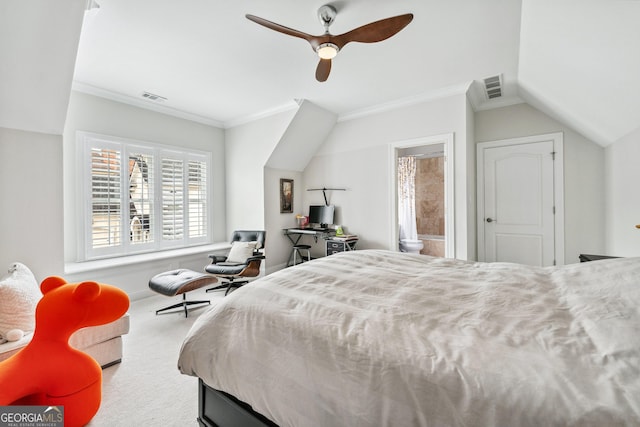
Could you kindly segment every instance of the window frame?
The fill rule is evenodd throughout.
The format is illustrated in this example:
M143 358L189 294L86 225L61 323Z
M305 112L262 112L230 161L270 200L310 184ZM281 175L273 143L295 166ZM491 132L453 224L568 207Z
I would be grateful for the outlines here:
M212 153L195 149L81 131L77 131L76 139L79 176L77 180L77 197L76 206L82 214L77 226L78 246L78 261L85 261L117 257L203 245L212 243L213 210L212 205L213 188ZM121 160L119 225L119 243L113 246L93 248L92 175L91 151L95 149L112 149L120 152ZM130 156L140 154L151 156L153 161L152 170L153 177L151 194L153 203L151 233L154 240L147 242L132 242L129 237L130 211L128 168ZM162 158L180 159L183 163L182 192L183 196L182 211L182 235L180 239L167 240L163 239ZM189 163L194 161L201 162L205 165L204 187L205 191L205 214L199 217L200 221L204 218L203 236L189 237L189 178Z

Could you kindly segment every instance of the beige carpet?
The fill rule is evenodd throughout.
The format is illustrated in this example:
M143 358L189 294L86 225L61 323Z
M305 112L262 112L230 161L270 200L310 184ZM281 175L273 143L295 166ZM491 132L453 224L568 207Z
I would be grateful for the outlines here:
M180 301L180 297L169 298L159 295L132 302L130 310L130 333L123 337L124 355L122 363L103 370L103 397L101 407L96 415L88 425L92 427L169 426L197 426L197 378L183 375L177 370L177 358L182 341L195 320L206 308L192 309L187 319L183 313L155 315L155 310ZM218 291L206 294L203 289L188 293L188 300L207 299L214 305L223 298L224 292Z

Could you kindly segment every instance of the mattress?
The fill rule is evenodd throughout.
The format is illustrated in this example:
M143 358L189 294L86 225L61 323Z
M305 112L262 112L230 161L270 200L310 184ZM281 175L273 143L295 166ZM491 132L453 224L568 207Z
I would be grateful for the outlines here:
M182 373L199 377L211 387L231 394L281 426L593 426L640 425L640 258L625 258L546 268L506 263L481 263L378 250L365 250L340 253L276 272L239 289L198 317L183 344L177 365Z

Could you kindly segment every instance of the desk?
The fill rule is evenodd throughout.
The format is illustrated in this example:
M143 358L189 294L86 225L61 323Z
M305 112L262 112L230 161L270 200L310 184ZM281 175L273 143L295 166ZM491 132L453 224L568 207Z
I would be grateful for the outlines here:
M284 229L284 233L294 245L298 244L299 240L305 235L314 237L314 241L317 242L319 237L325 239L335 235L335 230L326 228L325 229L315 228L290 228L288 229Z
M327 256L340 252L349 251L355 250L358 239L356 236L355 238L343 239L334 238L330 238L326 239L326 243L325 252Z
M301 228L291 228L287 229L284 229L284 234L288 237L292 244L292 246L297 246L302 238L302 237L307 236L312 236L314 239L314 243L317 243L318 238L327 239L335 235L335 230L331 229ZM287 267L291 264L291 260L293 256L293 252L287 263ZM299 253L301 259L304 259L301 253Z

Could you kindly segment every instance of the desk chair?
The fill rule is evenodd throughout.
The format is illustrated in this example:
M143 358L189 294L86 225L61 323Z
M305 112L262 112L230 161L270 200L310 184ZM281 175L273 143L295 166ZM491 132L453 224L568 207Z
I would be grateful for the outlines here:
M263 253L266 235L266 231L262 230L237 230L232 233L231 242L232 246L228 256L208 255L212 262L204 268L207 273L214 275L221 279L222 284L206 290L208 292L221 289L226 288L225 295L229 293L232 288L239 288L250 281L241 279L259 276L260 270L261 260L265 258Z
M293 246L293 264L291 264L295 266L298 262L297 261L297 255L300 255L300 263L304 262L304 258L302 252L300 251L306 251L307 253L307 261L311 261L311 255L310 251L311 247L310 245L301 244L297 244Z

